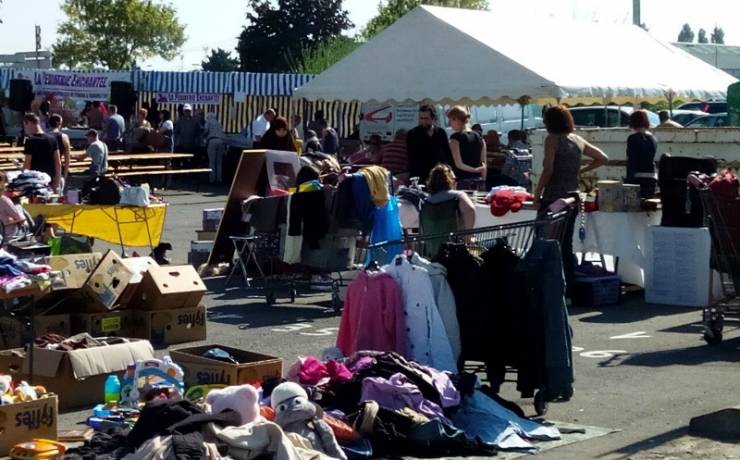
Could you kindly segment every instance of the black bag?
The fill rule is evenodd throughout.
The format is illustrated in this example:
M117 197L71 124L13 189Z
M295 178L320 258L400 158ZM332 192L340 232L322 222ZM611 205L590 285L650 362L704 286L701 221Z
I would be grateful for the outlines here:
M82 193L83 200L88 204L95 205L114 205L119 204L121 197L120 187L116 180L103 176L99 176L90 180L84 185Z

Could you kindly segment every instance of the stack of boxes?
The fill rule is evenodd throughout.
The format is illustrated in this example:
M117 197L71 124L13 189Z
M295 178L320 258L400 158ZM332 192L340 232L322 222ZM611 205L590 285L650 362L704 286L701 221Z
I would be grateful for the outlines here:
M210 253L213 247L219 225L223 216L224 210L223 208L202 209L202 230L196 230L197 239L191 241L191 247L188 256L188 263L197 268L207 262Z
M104 255L94 253L48 257L47 262L58 274L52 282L51 293L39 300L38 311L49 311L46 315L36 317L34 335L38 337L51 333L68 336L85 331L95 337L109 336L147 339L157 347L206 339L206 309L202 302L207 288L192 266L160 266L150 257L121 258L111 250ZM2 349L19 347L27 343L30 333L29 328L19 320L9 317L0 322Z

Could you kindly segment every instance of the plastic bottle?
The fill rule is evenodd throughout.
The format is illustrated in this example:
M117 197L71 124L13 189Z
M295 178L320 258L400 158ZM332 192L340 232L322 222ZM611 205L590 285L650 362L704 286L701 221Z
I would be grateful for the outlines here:
M120 398L121 384L118 378L115 374L111 374L106 378L104 386L104 401L107 405L112 402L118 402Z

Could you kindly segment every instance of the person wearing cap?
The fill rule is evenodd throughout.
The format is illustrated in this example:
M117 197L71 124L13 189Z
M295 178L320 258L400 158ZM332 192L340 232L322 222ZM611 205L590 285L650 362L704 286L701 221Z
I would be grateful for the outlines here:
M86 134L86 139L89 144L85 154L81 157L88 156L91 160L89 174L93 177L104 175L107 171L108 163L108 146L98 138L98 132L92 128Z
M176 151L182 153L196 153L200 143L201 124L199 119L193 116L193 110L191 104L184 104L183 109L183 115L178 119L174 130Z

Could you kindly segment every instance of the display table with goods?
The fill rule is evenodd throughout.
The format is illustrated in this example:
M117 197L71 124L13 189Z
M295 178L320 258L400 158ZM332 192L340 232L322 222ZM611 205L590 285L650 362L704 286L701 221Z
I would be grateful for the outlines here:
M33 218L40 216L44 218L46 223L57 225L67 232L82 235L123 246L136 247L147 247L154 248L159 244L163 234L167 208L166 203L151 204L145 207L113 205L60 204L54 203L30 203L23 206Z

